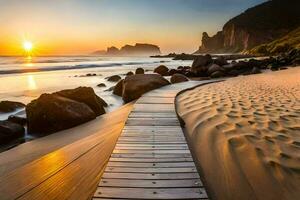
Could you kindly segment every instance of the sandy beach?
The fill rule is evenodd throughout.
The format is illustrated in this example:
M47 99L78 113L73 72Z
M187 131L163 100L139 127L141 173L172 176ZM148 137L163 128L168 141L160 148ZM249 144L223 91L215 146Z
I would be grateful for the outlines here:
M194 157L212 199L232 200L249 199L299 199L300 193L300 137L299 133L300 115L300 69L294 68L285 71L265 73L258 75L244 76L233 78L223 82L210 84L186 91L178 96L176 102L179 116L184 120L186 135Z

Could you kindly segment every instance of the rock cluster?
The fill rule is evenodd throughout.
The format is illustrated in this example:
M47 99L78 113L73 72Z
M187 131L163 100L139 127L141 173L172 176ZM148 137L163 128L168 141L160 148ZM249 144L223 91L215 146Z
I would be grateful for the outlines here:
M27 123L28 131L33 134L47 134L73 127L96 118L96 117L105 113L104 107L107 106L106 102L95 94L93 89L89 87L81 87L71 90L65 90L50 94L42 94L38 99L34 100L26 106Z
M14 110L25 107L25 105L23 103L11 101L1 101L0 104L0 112L4 113L16 111Z

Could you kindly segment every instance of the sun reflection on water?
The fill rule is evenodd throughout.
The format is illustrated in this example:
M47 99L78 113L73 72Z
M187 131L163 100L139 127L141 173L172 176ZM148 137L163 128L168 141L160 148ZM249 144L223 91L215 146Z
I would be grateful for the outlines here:
M37 88L36 82L34 76L32 75L28 75L27 77L27 81L28 89L31 90L36 90Z

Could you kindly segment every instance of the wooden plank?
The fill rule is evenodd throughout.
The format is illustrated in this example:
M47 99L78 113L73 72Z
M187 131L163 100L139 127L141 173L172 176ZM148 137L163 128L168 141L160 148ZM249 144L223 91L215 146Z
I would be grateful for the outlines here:
M135 118L142 117L146 118L150 117L157 118L177 118L177 117L176 113L169 113L171 112L165 113L158 113L160 112L153 113L145 112L147 113L139 112L132 112L129 116L129 118Z
M189 167L171 168L139 168L121 167L106 167L105 172L109 172L128 173L186 173L197 172L197 169L194 167Z
M152 149L144 150L146 149L138 150L126 150L114 149L113 153L118 154L138 154L136 153L141 154L141 153L146 154L154 154L152 153L157 154L188 154L191 152L187 149L188 150L183 149L185 150L176 150L178 149L172 150L164 150L156 149Z
M179 126L180 124L177 118L158 118L160 119L154 118L131 118L127 120L126 125L131 126Z
M125 167L138 168L140 167L145 168L150 167L165 168L163 167L168 168L177 167L175 168L184 167L195 167L195 166L194 162L183 162L165 163L142 163L135 162L137 163L123 162L108 162L107 167Z
M135 104L134 107L134 111L137 112L148 112L152 113L159 112L169 112L173 113L175 112L174 109L174 105L172 104Z
M154 134L121 134L123 135L119 137L122 138L132 138L145 139L149 138L151 139L155 138L153 139L158 139L158 140L167 138L168 139L176 138L177 139L184 139L186 138L182 135L176 134L161 134L158 133Z
M110 162L126 162L130 163L135 162L154 163L164 163L181 162L189 162L193 161L192 157L186 158L125 158L115 157L117 158L111 157L110 160Z
M171 139L172 138L186 138L182 135L174 133L176 134L168 134L170 133L162 134L157 133L153 134L150 133L146 134L141 134L133 133L135 134L130 133L132 134L121 134L123 135L119 137L122 138L154 138L158 139L165 138Z
M125 147L116 146L115 149L116 150L151 150L155 149L158 150L186 150L190 149L186 146L171 146L163 147L165 146L161 147L149 146L143 146L137 147L133 146Z
M120 141L119 144L156 144L154 145L163 144L186 144L186 142L184 141L163 141L165 142L157 141L151 141L153 142L149 141L148 142L142 141Z
M143 97L138 100L137 100L136 104L148 104L146 103L155 104L155 103L162 104L174 104L174 103L175 98L173 97L151 97L143 98Z
M139 180L119 179L102 179L99 184L99 186L106 187L120 187L141 188L191 188L195 187L197 188L203 186L202 182L201 181L196 179L180 180Z
M124 142L137 142L141 143L143 142L148 143L146 142L161 143L173 143L180 142L178 143L183 142L183 143L185 142L185 138L181 138L165 137L161 137L156 139L155 137L151 138L144 138L128 137L120 137L118 141L121 143Z
M144 137L126 137L121 136L118 141L123 142L129 141L134 142L162 142L160 143L169 142L175 142L179 141L180 142L184 142L186 141L184 137L174 137L164 136L160 136L154 137L156 136L146 138Z
M23 166L8 174L1 177L0 180L1 185L0 189L1 199L11 199L16 198L24 194L33 188L37 187L41 183L48 179L56 173L64 169L73 162L81 156L89 151L95 147L99 145L105 146L106 142L110 141L109 138L114 136L114 140L116 140L121 131L121 130L124 125L125 124L121 123L112 128L103 130L105 131L101 134L92 135L51 153L44 156L28 164ZM108 159L110 155L106 155L106 159ZM109 147L111 150L112 152L112 147ZM15 181L17 180L23 180L21 181ZM114 144L115 142L110 144Z
M117 142L116 147L149 147L156 148L171 147L188 147L188 145L186 143L182 144L124 144L118 143Z
M150 174L140 173L113 173L105 172L102 177L102 178L111 179L134 179L153 180L173 180L192 179L199 179L199 174L197 173L154 173Z
M127 126L129 125L125 126L123 130L145 130L152 131L150 130L159 131L182 131L182 128L179 126L145 126L147 125L141 126L143 125L139 126Z
M123 154L116 154L114 153L110 156L113 158L189 158L192 156L189 154L183 154L185 153L179 154L153 154L139 153Z
M95 197L116 198L120 198L141 199L192 199L207 198L207 194L203 188L173 188L163 189L141 188L120 188L102 187L98 187L97 191L95 193Z

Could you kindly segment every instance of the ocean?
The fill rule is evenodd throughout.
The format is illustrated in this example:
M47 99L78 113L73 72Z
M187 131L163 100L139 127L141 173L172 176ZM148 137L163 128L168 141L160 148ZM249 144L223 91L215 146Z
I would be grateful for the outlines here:
M123 76L129 71L133 71L140 66L146 70L152 70L159 65L163 64L170 68L176 68L181 65L184 66L191 65L191 61L175 61L169 58L130 57L108 57L86 56L60 56L56 57L52 57L36 57L32 58L20 57L0 57L0 101L7 100L22 102L26 104L32 100L39 97L43 93L49 93L65 89L70 89L82 86L86 86L93 87L96 93L105 100L110 105L107 109L107 112L114 110L122 105L120 97L113 95L111 91L105 91L116 84L105 80L105 77L117 74ZM0 120L6 119L10 115L15 113L0 114ZM100 83L105 83L107 87L101 88L96 86ZM97 76L84 76L89 73L97 74Z

